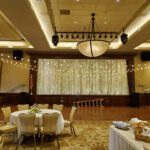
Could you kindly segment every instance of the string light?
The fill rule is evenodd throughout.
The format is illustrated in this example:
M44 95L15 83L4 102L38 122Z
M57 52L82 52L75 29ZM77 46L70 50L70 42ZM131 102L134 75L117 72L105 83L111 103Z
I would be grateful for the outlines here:
M20 62L19 61L17 62L16 60L12 60L11 56L6 54L1 53L0 56L0 60L4 63L10 64L12 66L20 67L22 69L30 70L35 71L37 72L39 68L40 69L41 69L39 66L37 70L37 66L35 65L31 66L30 63L29 65L30 59L25 59ZM144 64L128 65L126 65L126 72L129 73L141 71L146 70L150 70L150 64L149 64L144 63ZM98 69L99 67L99 72L104 72L102 71L106 72L106 71L110 72L110 70L108 70L108 66L99 66ZM46 71L52 71L49 69L43 68L44 73ZM64 65L61 62L60 67L61 65L61 69ZM117 65L112 65L112 68L115 68L116 66ZM114 77L116 76L117 78L117 74L118 73L114 72L115 76ZM37 60L33 60L34 63L37 63ZM82 64L80 67L81 68L83 68ZM122 67L118 66L119 69L122 69L120 68ZM43 64L43 62L40 63ZM68 67L70 67L69 64ZM62 68L64 69L66 68ZM64 71L66 70L62 70ZM65 63L65 60L64 61ZM49 66L49 63L48 64ZM55 65L56 67L56 64Z

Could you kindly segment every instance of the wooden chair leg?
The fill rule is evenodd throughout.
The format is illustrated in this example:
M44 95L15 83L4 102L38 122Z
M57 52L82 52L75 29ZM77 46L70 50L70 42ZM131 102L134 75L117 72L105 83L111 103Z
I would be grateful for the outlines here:
M40 149L42 149L43 140L44 138L44 134L42 134L41 143Z
M72 128L75 138L77 136L75 132L74 126L72 126Z
M36 150L36 143L35 134L33 135L34 139L34 149Z
M60 143L59 145L58 135L56 133L56 137L58 148L59 150L60 148Z
M71 125L70 126L71 133L73 133L73 131Z
M13 139L15 143L19 142L17 140L18 135L17 131L13 133Z
M23 135L20 135L19 140L18 138L16 150L18 150L19 145L20 141L20 140Z

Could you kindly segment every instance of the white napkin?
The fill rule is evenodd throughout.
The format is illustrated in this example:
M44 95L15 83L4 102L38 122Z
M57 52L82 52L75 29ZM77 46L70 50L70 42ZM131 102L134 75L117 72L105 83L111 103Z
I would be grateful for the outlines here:
M147 121L144 121L137 118L130 118L132 119L128 122L131 124L143 122L143 123L147 123Z
M113 121L113 124L118 128L123 129L127 129L129 127L128 123L121 121Z

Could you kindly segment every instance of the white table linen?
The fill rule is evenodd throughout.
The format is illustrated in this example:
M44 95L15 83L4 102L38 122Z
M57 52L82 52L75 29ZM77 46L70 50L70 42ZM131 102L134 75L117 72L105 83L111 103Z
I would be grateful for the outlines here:
M109 130L109 150L150 150L150 149L146 149L146 147L144 146L149 145L149 146L146 146L150 148L150 144L149 142L148 144L143 142L137 141L136 142L135 137L133 131L131 130L126 131L115 128L114 125L112 125Z
M57 129L56 133L59 134L60 134L61 130L62 131L64 127L64 119L61 112L56 110L48 109L40 109L40 112L38 113L36 113L35 125L40 127L41 126L43 125L42 115L45 113L49 113L50 114L55 113L59 113L59 115L57 123ZM17 126L18 132L19 135L20 133L20 128L21 128L19 124L18 117L19 114L22 113L27 113L30 111L28 110L21 110L23 111L18 111L11 113L10 120L11 123Z

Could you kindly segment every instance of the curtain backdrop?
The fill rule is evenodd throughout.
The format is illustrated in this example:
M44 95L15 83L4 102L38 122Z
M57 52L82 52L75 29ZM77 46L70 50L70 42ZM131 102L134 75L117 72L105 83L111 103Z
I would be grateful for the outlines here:
M128 95L129 93L127 77L126 66L126 60L124 59L39 59L38 62L37 88L37 94L55 94L82 95Z

